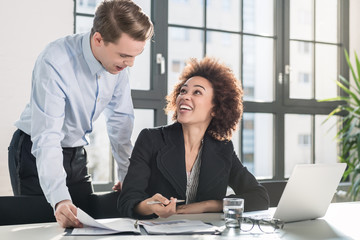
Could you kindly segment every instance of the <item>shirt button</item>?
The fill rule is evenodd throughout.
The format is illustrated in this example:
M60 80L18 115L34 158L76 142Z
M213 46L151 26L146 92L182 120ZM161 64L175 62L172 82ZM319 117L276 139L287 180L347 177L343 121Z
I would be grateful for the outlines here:
M100 77L102 76L98 75L98 79L102 78Z
M98 98L97 101L98 102L101 100Z

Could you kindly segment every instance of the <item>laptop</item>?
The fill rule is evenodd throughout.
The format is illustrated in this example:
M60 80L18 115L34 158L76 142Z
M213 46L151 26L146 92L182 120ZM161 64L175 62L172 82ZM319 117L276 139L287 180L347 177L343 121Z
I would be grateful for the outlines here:
M332 200L346 167L346 163L336 163L332 164L306 164L296 165L284 189L277 207L273 212L273 216L266 216L272 218L279 219L285 222L291 222L314 219L319 218L324 216ZM258 213L254 212L250 212L243 216L252 216L258 218L260 213L263 213L267 211L258 211ZM272 209L268 210L271 212Z

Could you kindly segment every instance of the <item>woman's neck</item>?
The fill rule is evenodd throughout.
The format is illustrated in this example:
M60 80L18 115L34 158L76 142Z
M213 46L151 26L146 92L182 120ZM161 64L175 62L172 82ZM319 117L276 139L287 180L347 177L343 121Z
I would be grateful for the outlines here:
M194 127L183 126L184 141L185 149L185 156L186 170L187 172L191 172L193 166L198 155L200 148L202 144L202 140L205 133L206 129L205 129Z
M202 140L206 130L206 128L204 128L193 126L183 126L183 131L185 147L188 147L189 150L198 150L201 145Z

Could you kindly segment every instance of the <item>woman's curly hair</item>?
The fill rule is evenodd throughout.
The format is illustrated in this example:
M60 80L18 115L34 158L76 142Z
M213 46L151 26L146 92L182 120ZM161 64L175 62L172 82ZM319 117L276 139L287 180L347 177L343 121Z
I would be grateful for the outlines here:
M176 99L180 93L180 89L188 79L195 76L199 76L207 79L212 85L214 94L213 101L214 106L213 109L214 116L207 130L208 133L214 138L218 140L230 140L233 132L236 129L237 125L241 119L243 111L243 101L242 103L243 92L241 85L230 68L216 59L211 57L206 57L199 61L195 58L190 59L184 69L179 78L180 82L175 85L172 93L166 97L167 105L164 112L168 113L174 111L172 118L175 122L177 120L176 103Z

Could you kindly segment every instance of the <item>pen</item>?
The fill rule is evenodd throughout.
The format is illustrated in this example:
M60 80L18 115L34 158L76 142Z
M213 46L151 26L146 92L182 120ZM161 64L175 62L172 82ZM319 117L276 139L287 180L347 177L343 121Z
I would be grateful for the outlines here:
M136 220L134 224L134 226L137 230L139 224L138 223L139 220Z
M151 204L161 204L161 202L159 201L149 201L146 203L150 205ZM176 204L177 203L185 202L185 200L176 200ZM171 203L171 200L170 201Z

